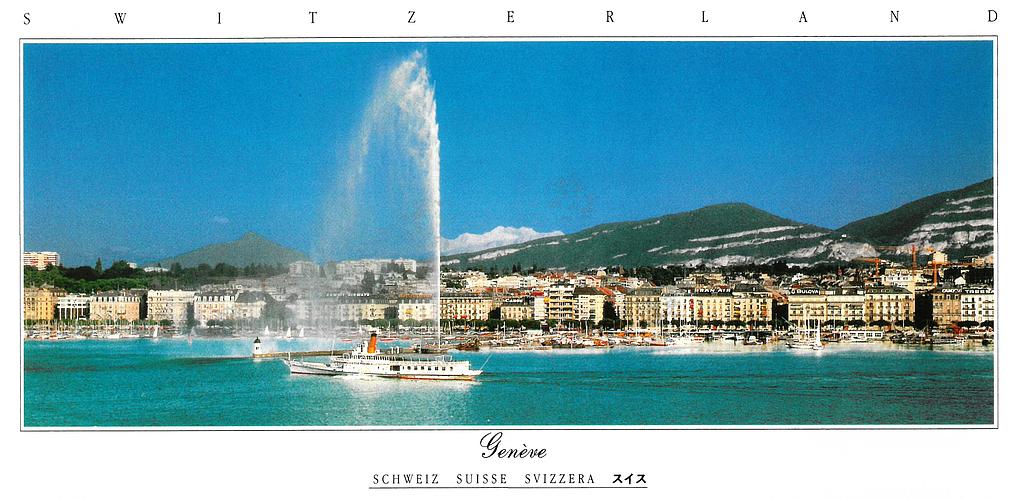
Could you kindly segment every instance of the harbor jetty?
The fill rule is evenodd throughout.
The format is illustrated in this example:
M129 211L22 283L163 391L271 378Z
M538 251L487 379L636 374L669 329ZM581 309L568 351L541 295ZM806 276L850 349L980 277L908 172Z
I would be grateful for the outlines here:
M351 352L351 350L330 349L330 350L294 351L270 352L263 351L261 340L257 337L253 343L253 350L252 359L271 359L290 358L313 357L335 356Z
M253 353L252 358L255 359L272 359L289 358L313 357L336 356L351 352L351 350L317 350L315 351L296 351L274 352L265 352Z

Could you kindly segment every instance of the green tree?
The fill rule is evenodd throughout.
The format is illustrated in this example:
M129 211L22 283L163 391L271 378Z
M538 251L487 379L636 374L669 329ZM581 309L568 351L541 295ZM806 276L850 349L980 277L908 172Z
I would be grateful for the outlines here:
M110 267L104 271L101 277L105 279L120 278L125 278L132 277L135 271L125 260L117 260Z
M603 317L608 320L615 321L619 319L613 303L606 300L603 304Z
M97 275L99 275L103 273L103 269L102 260L98 257L95 264L95 271Z

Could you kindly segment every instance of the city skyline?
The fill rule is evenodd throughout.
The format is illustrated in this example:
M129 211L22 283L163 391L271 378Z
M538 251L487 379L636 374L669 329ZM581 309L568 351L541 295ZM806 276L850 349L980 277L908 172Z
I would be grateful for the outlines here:
M727 42L699 43L576 42L565 43L257 44L50 44L25 46L25 249L56 249L71 263L86 264L109 253L142 260L166 257L253 231L307 253L316 241L318 214L345 147L383 69L416 50L424 50L436 94L441 143L442 237L449 238L510 226L569 233L601 223L642 219L725 202L741 201L787 218L831 228L885 211L922 196L961 187L992 176L992 42Z

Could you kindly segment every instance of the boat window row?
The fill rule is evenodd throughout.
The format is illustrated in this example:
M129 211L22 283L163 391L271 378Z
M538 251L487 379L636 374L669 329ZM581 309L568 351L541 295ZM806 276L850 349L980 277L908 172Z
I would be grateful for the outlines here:
M416 371L447 371L454 368L443 366L431 366L415 365L407 367L411 370Z

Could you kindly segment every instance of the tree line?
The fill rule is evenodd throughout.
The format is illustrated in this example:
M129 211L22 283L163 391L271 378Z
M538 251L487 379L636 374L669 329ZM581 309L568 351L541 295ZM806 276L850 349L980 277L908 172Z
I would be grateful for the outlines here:
M253 263L242 267L224 263L213 265L203 264L193 267L184 267L175 262L167 272L147 272L142 269L131 267L127 261L118 260L105 269L101 260L97 259L95 266L64 267L51 265L42 271L30 265L24 267L24 287L33 287L50 285L63 289L71 293L93 293L101 291L139 288L152 289L192 288L208 284L221 284L236 278L265 278L287 273L289 268L281 264L273 265Z

